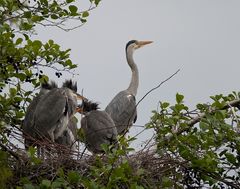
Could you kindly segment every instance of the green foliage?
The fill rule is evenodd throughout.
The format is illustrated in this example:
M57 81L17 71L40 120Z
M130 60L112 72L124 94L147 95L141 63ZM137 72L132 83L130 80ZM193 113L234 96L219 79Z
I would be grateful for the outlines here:
M210 96L213 101L211 104L198 104L195 110L189 112L189 108L183 104L184 95L176 94L176 105L170 106L168 102L161 102L160 105L161 110L158 112L155 111L148 126L156 131L157 137L158 151L159 155L168 155L179 161L179 164L185 164L182 168L179 165L177 172L183 176L177 180L180 186L190 187L195 186L201 187L205 184L215 188L230 187L229 183L234 186L238 186L239 171L240 161L239 157L240 151L239 120L239 95L235 92L226 96L222 95ZM171 179L171 175L167 175L167 180ZM173 179L166 183L173 183Z
M31 38L36 33L35 29L37 25L58 27L66 31L70 31L86 22L91 10L99 4L100 0L89 0L90 8L82 11L76 0L65 0L61 1L49 0L34 0L26 1L0 0L0 102L0 142L1 146L0 153L0 189L9 187L21 189L93 188L99 189L126 188L134 189L151 188L200 188L207 186L214 188L239 188L240 168L240 140L239 129L240 125L239 114L240 102L238 93L234 92L226 96L221 94L210 97L213 102L196 104L196 109L191 111L189 107L184 103L184 95L176 93L176 103L160 102L160 111L154 111L147 128L152 128L156 134L155 143L157 150L153 153L145 152L134 154L134 150L128 144L136 138L130 138L119 137L119 148L113 150L113 146L103 145L104 155L90 157L84 164L73 159L66 161L59 166L54 167L53 162L46 162L36 157L36 149L30 147L27 153L27 161L22 161L16 157L15 151L11 151L12 147L10 139L14 130L21 128L23 118L28 104L41 84L49 79L45 70L53 69L59 79L65 71L70 71L78 66L70 60L70 49L64 50L51 39L44 43L40 40ZM70 19L79 21L77 25L71 28L67 27ZM66 163L70 163L74 161L74 166L67 167ZM80 129L78 135L83 136Z
M33 40L32 37L36 33L35 28L37 25L57 27L62 29L68 31L80 26L86 22L87 13L98 5L99 0L88 1L90 4L91 10L87 9L82 10L74 0L65 0L61 1L49 0L31 0L27 1L7 0L0 0L0 88L0 144L5 147L10 143L9 139L12 135L14 130L20 130L27 106L37 90L43 82L48 81L47 70L54 70L58 79L66 71L70 71L78 66L70 60L70 49L64 50L51 39L44 43L40 40ZM5 188L4 185L12 174L11 169L8 168L5 156L9 152L4 148L0 150L0 188ZM42 163L39 159L35 157L35 153L34 149L29 149L28 154L33 165ZM39 188L50 188L50 181L46 180L42 180ZM77 25L72 27L66 27L67 23L73 19ZM26 183L23 188L36 188L30 183Z
M6 188L7 186L6 184L8 180L12 177L12 173L10 167L8 165L7 157L7 153L6 153L2 151L0 151L0 169L1 167L0 176L0 188Z
M55 1L35 0L34 2L26 1L22 4L21 1L0 1L0 58L0 98L2 106L0 106L0 110L1 114L0 119L1 126L8 125L20 125L25 111L25 104L29 102L34 90L38 88L40 84L48 80L48 78L45 74L45 68L56 69L56 76L61 77L62 71L74 69L76 66L69 58L70 49L65 50L61 50L60 46L51 40L44 44L39 40L31 40L31 36L34 31L35 26L38 24L49 26L56 26L63 29L64 23L71 19L78 19L81 26L82 22L80 21L88 16L88 10L83 11L74 4L74 0L70 0L59 2ZM24 91L25 83L31 84L30 90ZM91 1L90 4L98 5L99 1Z

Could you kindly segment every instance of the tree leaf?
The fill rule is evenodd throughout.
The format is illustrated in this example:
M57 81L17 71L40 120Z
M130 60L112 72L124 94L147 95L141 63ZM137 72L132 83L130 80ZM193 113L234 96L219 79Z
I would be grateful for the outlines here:
M31 11L26 11L28 12L24 12L24 17L27 18L31 18L32 14L31 15Z
M18 38L16 41L15 45L18 45L22 43L23 39L22 38Z
M69 9L71 12L72 13L76 13L78 9L75 5L71 5L70 4Z
M83 19L84 18L89 16L89 12L88 11L84 11L82 14Z
M66 0L66 1L68 4L74 2L76 0Z
M176 95L176 100L179 105L180 102L181 104L184 98L184 96L178 93Z

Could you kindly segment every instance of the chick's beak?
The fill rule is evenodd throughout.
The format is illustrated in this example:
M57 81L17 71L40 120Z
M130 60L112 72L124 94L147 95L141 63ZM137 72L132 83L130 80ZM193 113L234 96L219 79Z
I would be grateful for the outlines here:
M83 113L83 108L82 108L79 106L77 106L76 111L77 112L81 114Z
M148 44L150 44L154 42L152 41L138 41L138 48L140 48Z

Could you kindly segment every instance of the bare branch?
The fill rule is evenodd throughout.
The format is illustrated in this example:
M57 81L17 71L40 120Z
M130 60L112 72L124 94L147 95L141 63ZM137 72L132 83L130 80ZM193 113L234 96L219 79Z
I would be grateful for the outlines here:
M136 106L136 107L142 102L140 101L144 101L142 100L152 92L157 89L166 82L176 75L180 70L179 68L178 70L166 79L163 81L157 86L148 91L138 102Z
M1 147L3 151L7 152L15 158L15 159L20 160L22 159L18 156L19 155L8 148L3 144L0 142L0 147Z

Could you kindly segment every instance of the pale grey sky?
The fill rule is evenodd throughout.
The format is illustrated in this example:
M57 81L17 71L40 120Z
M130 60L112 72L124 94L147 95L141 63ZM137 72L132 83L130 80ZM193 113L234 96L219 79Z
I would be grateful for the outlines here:
M149 95L138 107L138 116L137 125L143 125L149 121L152 110L156 109L159 100L174 102L176 92L184 94L186 104L193 107L200 102L206 102L210 101L209 96L220 93L228 94L232 91L238 91L240 87L239 81L240 61L240 0L150 0L146 1L142 0L123 0L119 1L107 0L102 0L98 8L91 12L86 25L76 30L67 33L57 29L39 28L37 37L44 40L52 39L66 49L71 47L71 59L79 66L76 71L80 75L72 78L77 81L79 90L84 89L84 94L90 99L99 102L102 109L109 103L116 93L126 88L129 84L131 73L126 61L125 54L125 46L128 41L132 39L143 40L153 40L154 43L135 52L134 57L139 68L140 76L140 84L137 97L138 100L149 90L157 85L177 70L182 69L175 77L166 83L160 88ZM133 135L140 131L142 128L132 128L130 134ZM148 138L149 134L144 133L139 137L143 140ZM49 77L56 80L57 79L54 75Z

